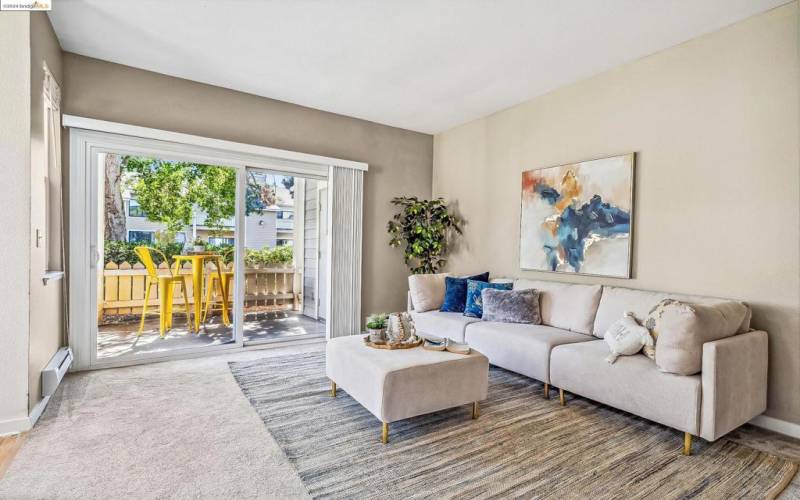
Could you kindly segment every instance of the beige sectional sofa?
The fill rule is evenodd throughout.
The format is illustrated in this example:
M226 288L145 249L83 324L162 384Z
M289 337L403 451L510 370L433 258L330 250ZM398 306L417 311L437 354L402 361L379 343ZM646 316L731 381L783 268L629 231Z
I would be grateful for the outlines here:
M684 453L690 453L692 435L713 441L765 411L767 388L767 332L750 330L750 310L735 336L703 344L702 373L690 376L677 375L660 371L652 360L641 354L621 357L612 365L605 360L610 351L602 337L610 325L631 310L641 322L653 306L663 299L670 298L693 303L712 304L724 301L718 298L672 294L596 285L569 284L521 279L514 281L514 290L534 288L540 291L541 325L488 322L454 313L434 311L416 313L409 298L409 307L419 334L450 338L467 343L486 356L492 364L544 382L546 398L551 385L559 389L563 405L565 390L685 432Z

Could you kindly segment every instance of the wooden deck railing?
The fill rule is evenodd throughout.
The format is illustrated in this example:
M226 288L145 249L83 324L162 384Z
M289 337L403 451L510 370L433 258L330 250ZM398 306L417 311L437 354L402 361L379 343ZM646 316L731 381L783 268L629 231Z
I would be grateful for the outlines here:
M257 308L261 310L299 310L302 299L302 276L294 267L278 268L245 268L245 308ZM140 314L144 303L145 287L147 272L141 263L131 264L127 262L118 265L111 262L105 265L102 276L101 289L98 290L98 320L107 315L119 315ZM153 287L148 304L148 309L156 313L159 302L157 287ZM204 286L208 286L208 277L216 272L216 268L210 263L205 270L206 281ZM194 293L190 278L189 281L188 299L190 303L194 303ZM186 262L180 273L191 277L191 266ZM168 275L169 271L166 264L162 263L159 267L159 272ZM176 293L175 300L177 304L181 302L180 294ZM225 270L231 271L234 265L228 264ZM233 296L232 289L228 295Z

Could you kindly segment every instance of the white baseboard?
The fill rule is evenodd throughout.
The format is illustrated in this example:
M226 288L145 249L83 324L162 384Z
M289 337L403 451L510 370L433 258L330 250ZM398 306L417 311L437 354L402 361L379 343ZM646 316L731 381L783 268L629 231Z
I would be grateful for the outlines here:
M31 426L31 420L27 417L16 419L11 420L0 421L0 436L16 434L30 430Z
M800 439L800 424L798 424L775 418L764 415L759 415L750 421L749 423L756 426L795 438Z

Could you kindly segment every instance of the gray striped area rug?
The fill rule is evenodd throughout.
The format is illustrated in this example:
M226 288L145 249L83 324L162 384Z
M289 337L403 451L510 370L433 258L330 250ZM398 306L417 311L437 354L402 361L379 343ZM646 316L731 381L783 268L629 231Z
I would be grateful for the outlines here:
M492 366L490 371L489 396L481 405L480 419L471 420L471 404L390 424L390 444L380 444L381 423L343 390L332 399L321 352L230 363L230 368L241 389L298 472L310 495L316 498L603 498L768 498L776 496L792 478L798 466L788 461L723 439L713 443L696 440L694 457L681 456L682 433L581 398L569 396L566 408L542 397L542 383Z

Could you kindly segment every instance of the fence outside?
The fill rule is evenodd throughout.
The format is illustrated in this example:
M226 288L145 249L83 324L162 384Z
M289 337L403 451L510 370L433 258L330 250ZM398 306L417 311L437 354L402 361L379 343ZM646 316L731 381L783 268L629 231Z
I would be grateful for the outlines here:
M294 267L278 268L253 268L245 268L245 309L272 310L299 310L302 298L302 276ZM109 262L104 267L98 295L101 299L98 303L98 320L102 321L105 315L122 315L141 314L144 301L147 272L143 265L138 262L132 265L126 261L121 264ZM185 263L180 273L188 277L188 300L191 305L194 301L194 292L191 277L191 264ZM147 308L155 313L159 303L157 287L153 286ZM204 287L210 286L209 276L218 272L213 264L208 264L205 269ZM159 274L169 275L169 269L163 261L159 267ZM174 299L179 305L182 301L180 293L176 293ZM224 271L233 271L233 263L225 265ZM219 294L215 287L213 296L217 299ZM233 291L229 290L229 296L233 297Z

